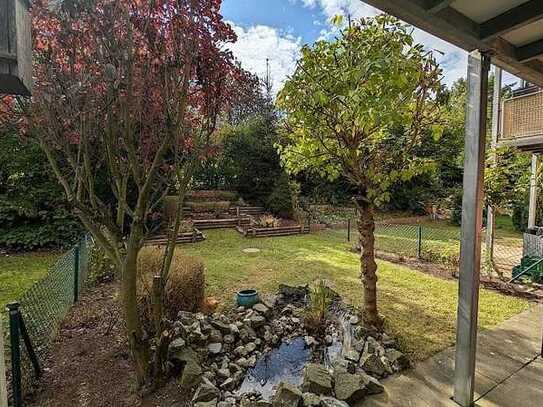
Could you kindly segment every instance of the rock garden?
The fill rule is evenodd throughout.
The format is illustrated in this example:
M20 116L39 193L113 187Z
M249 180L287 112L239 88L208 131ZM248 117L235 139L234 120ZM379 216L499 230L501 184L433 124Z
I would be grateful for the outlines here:
M168 360L171 374L176 376L182 387L193 392L192 404L199 407L260 406L351 406L372 395L385 391L380 380L408 366L408 360L396 347L396 341L385 333L364 327L355 309L345 304L333 290L320 281L312 288L281 285L276 296L264 298L250 306L241 306L228 312L211 314L180 312L172 323L173 338L168 349Z

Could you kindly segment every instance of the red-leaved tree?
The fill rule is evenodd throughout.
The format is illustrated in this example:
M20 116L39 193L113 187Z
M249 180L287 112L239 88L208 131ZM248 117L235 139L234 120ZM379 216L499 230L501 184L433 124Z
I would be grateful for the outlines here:
M168 275L181 220L183 198L196 164L214 151L213 137L238 81L245 75L234 62L231 53L225 50L225 44L235 41L235 34L219 13L221 0L67 0L63 1L35 0L33 4L35 81L34 93L31 101L19 101L10 112L23 135L41 146L76 215L117 267L121 276L122 302L127 333L139 384L144 385L161 375L164 365L163 349L167 348L168 335L161 332L160 320L154 335L145 332L137 308L137 258L146 236L152 231L153 217L166 194L175 186L178 196L177 214L171 219L169 242L166 247L159 281L162 295ZM152 340L157 351L151 355Z

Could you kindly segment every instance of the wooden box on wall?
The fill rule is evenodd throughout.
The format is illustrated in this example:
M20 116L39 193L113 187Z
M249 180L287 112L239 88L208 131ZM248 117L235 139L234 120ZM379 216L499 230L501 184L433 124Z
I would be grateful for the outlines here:
M0 0L0 94L29 95L32 89L32 51L31 28L31 17L29 12L30 0Z

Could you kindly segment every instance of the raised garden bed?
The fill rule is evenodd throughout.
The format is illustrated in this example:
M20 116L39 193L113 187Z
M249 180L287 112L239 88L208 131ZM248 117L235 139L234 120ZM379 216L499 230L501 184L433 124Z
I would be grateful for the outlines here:
M305 234L310 232L310 228L306 225L296 225L294 226L290 226L268 227L263 228L255 227L249 227L245 228L238 226L236 227L237 231L246 237L262 237L283 236L301 234Z
M229 218L223 219L219 218L209 219L193 219L193 225L199 229L206 229L229 228L233 228L239 226L244 226L250 224L250 219L247 217L242 217L240 218Z
M176 244L196 243L205 240L206 236L199 230L196 228L191 232L185 232L179 233L176 240ZM167 240L168 240L166 235L158 235L148 238L145 242L146 245L163 245L167 244Z

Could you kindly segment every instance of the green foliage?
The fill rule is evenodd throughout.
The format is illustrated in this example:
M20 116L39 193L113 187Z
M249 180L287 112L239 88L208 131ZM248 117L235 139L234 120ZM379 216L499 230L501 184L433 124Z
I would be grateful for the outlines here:
M45 156L35 144L26 143L13 133L5 133L0 135L0 246L12 250L29 250L48 247L68 247L76 241L82 230L79 224L70 213L69 208L63 197L63 193L57 183L50 173Z
M278 154L274 144L278 141L274 122L263 116L256 116L235 126L228 126L222 130L221 138L222 142L222 150L215 158L204 162L194 177L194 185L198 188L217 188L235 190L245 201L258 205L264 205L272 191L276 180L280 175L282 171Z
M97 245L92 245L89 252L88 274L89 282L92 284L99 284L109 282L114 280L116 276L116 271L115 266L102 248Z
M410 28L391 17L382 15L351 24L342 30L336 41L318 41L312 47L304 46L297 70L284 86L278 97L278 105L287 113L280 151L286 169L293 174L308 171L332 180L343 176L359 188L365 199L375 205L387 202L390 197L390 189L393 184L406 181L433 168L430 160L416 156L415 148L421 144L423 134L430 133L438 139L444 130L436 122L439 111L437 102L441 92L440 71L431 55L419 44L414 44Z
M276 181L273 189L266 202L266 208L275 215L282 217L291 217L295 215L295 210L293 198L296 192L293 187L287 174L283 173Z
M311 290L310 297L310 303L304 315L304 325L309 332L315 335L321 335L324 333L327 323L327 314L334 297L332 291L326 284L324 280L320 279Z

